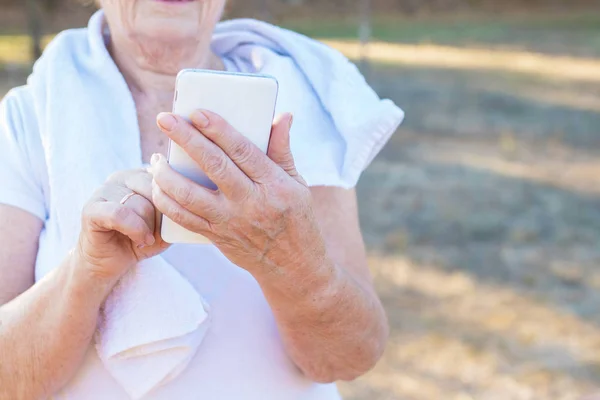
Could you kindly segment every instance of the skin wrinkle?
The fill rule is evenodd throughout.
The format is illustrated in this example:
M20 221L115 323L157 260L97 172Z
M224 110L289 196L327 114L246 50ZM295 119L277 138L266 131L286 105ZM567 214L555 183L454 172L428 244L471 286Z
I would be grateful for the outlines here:
M211 207L219 207L225 219L216 223L204 219L201 208L191 212L169 197L148 174L173 174L161 161L148 171L126 171L112 177L97 191L84 211L81 235L77 247L45 278L33 285L34 269L42 221L24 211L0 205L0 269L0 355L0 400L46 398L61 389L79 370L97 325L100 307L122 274L138 261L159 253L167 247L157 234L156 215L144 204L151 199L156 207L171 207L182 222L208 235L231 261L250 272L258 282L272 310L287 353L306 377L318 382L353 379L370 369L380 357L388 334L386 317L372 285L359 226L355 191L332 187L308 187L295 168L289 147L290 115L284 115L275 122L267 157L262 153L250 156L246 145L238 165L229 158L224 140L240 140L236 132L225 130L221 138L212 136L210 130L193 129L199 152L210 152L216 157L228 157L227 167L236 171L224 187L238 186L232 193L220 189L216 196L224 201ZM225 0L209 0L189 3L198 10L167 17L152 12L159 2L132 0L103 0L101 4L105 10L111 33L110 52L128 84L136 104L143 160L147 162L153 153L165 153L165 133L155 126L155 116L170 107L176 74L181 67L222 68L220 61L210 50L210 37ZM145 195L127 203L141 219L135 227L107 209L102 203L118 203L131 190ZM136 238L154 232L155 245L139 249ZM107 226L123 226L130 233L107 231Z
M293 264L288 262L285 268L278 267L276 262L271 257L267 257L271 250L275 248L278 243L275 236L275 240L271 241L272 245L265 248L261 261L264 261L264 259L268 259L269 261L268 265L271 265L271 270L266 274L268 275L274 271L279 275L282 275L284 270L287 269L292 268ZM282 226L279 232L279 236L288 229L290 229L286 226ZM308 281L311 277L307 274L302 279ZM282 220L288 221L289 216L287 216ZM317 259L314 256L309 259ZM292 211L288 211L288 213Z

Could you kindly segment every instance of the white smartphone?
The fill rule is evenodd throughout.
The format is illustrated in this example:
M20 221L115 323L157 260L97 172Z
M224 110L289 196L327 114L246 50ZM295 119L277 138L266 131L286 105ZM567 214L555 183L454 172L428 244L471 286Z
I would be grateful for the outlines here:
M278 82L274 77L257 74L248 74L192 69L184 69L177 75L173 112L189 121L190 114L196 109L205 109L219 114L239 132L248 138L261 150L266 153L268 148L278 92ZM176 143L170 141L168 159L173 169L199 184L215 190L217 186L210 180L193 159ZM211 242L203 236L190 231L175 223L167 217L162 216L161 236L166 243L202 244Z

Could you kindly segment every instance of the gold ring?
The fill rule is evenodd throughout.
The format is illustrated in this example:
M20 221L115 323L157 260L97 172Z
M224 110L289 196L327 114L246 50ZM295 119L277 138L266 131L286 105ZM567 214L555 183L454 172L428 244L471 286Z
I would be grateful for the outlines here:
M138 193L132 192L123 197L123 198L120 202L121 205L125 205L126 202L131 198L137 194Z

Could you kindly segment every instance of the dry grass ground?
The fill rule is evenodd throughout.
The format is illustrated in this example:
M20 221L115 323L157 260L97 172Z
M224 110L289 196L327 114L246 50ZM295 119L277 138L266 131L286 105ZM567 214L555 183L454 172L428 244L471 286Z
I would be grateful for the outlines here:
M389 315L393 333L384 359L373 372L355 382L339 385L347 400L574 400L600 386L600 134L600 41L600 19L590 14L563 17L498 20L383 22L374 29L380 42L370 49L374 62L367 72L368 78L382 96L392 98L407 111L407 121L365 174L358 188L362 222L377 286ZM289 23L301 30L335 40L330 43L353 57L357 44L345 40L352 32L344 22L323 24ZM0 58L7 67L0 73L0 91L24 80L25 70L16 64L24 45L4 44L0 38Z

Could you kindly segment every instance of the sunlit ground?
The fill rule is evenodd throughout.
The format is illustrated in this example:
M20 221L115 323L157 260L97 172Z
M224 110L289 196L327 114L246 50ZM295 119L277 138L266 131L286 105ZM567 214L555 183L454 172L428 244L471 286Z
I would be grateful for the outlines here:
M392 324L397 327L392 336L384 361L368 376L359 382L342 387L350 398L371 399L471 399L475 400L508 399L577 399L579 394L592 389L600 376L598 367L600 344L598 327L594 324L560 309L544 300L493 282L482 282L470 274L459 270L444 272L436 262L432 253L432 261L420 263L401 256L371 258L380 294L389 310ZM596 291L600 283L597 278L595 284ZM577 279L575 275L565 279Z
M600 386L600 116L600 18L591 14L545 18L516 17L509 21L403 21L401 25L383 18L375 28L377 40L368 50L372 63L366 74L381 96L392 98L407 111L407 121L365 174L358 188L362 223L377 287L389 315L392 331L387 353L378 368L357 382L339 385L347 400L575 400ZM0 38L0 92L23 81L27 71L27 38L15 35ZM291 22L287 25L322 38L352 58L358 58L358 43L348 40L356 28L345 20L322 23Z
M458 48L426 44L408 45L392 43L376 42L367 46L366 53L370 59L377 62L416 67L457 69L464 70L487 70L526 74L573 81L583 81L600 82L600 60L589 58L589 59L558 56L549 56L525 51ZM348 57L354 59L360 59L362 52L360 44L355 41L345 41L325 40L325 43L339 50Z
M29 37L25 35L0 35L0 65L17 66L23 66L31 62L30 51L31 42ZM44 37L44 44L47 44L52 39L53 35L48 35Z
M600 271L600 188L600 147L598 103L600 97L599 82L573 74L557 76L515 69L499 62L493 68L449 67L440 53L439 66L432 62L420 63L417 55L410 64L385 62L371 66L369 77L381 94L395 99L407 112L407 121L366 174L359 187L361 218L379 291L395 328L384 362L372 373L357 383L342 386L348 399L459 399L574 400L600 387ZM458 54L471 50L458 47L451 50ZM553 56L540 54L552 64Z

